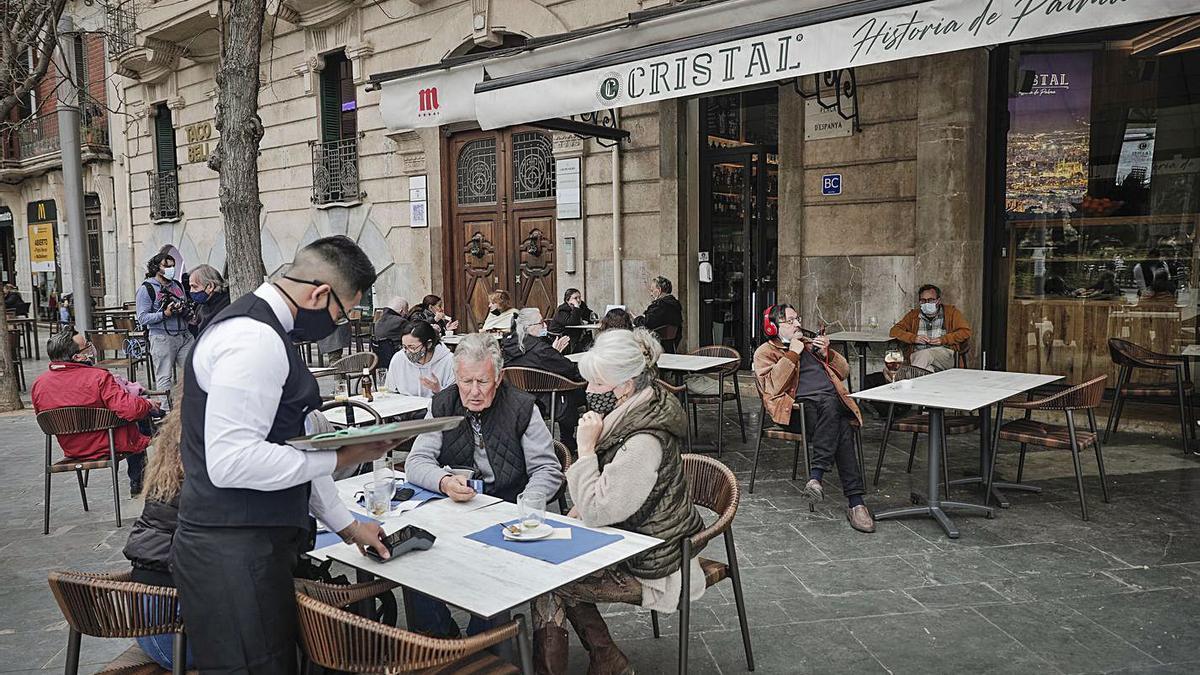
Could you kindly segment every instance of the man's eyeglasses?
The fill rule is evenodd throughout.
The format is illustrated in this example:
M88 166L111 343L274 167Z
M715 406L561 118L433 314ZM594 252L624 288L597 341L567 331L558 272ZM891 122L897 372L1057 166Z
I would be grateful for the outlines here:
M801 318L798 316L790 319L785 319L781 321L781 325L785 325L789 324L799 326L801 325Z
M330 294L340 311L339 317L335 321L335 326L342 326L348 324L350 320L346 309L333 287L330 284ZM284 275L282 278L298 283L316 286L327 285L319 280L303 280Z

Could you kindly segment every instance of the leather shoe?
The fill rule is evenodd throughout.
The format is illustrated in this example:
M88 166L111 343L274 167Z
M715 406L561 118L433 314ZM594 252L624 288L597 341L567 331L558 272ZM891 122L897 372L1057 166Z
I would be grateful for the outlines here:
M567 632L565 628L550 625L542 629L536 630L533 635L534 659L534 668L536 675L564 675L567 671L569 640Z
M875 523L869 511L865 505L859 505L848 509L847 514L847 518L853 529L865 533L871 533L875 532Z
M822 483L815 479L810 479L805 485L802 491L802 496L811 504L815 504L823 501L824 495Z

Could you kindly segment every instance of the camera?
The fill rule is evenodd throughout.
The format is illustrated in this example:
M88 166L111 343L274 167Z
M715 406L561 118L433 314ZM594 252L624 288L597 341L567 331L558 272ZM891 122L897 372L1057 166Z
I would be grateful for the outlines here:
M172 315L180 318L186 322L191 322L196 316L198 308L197 304L189 298L179 298L168 294L164 294L162 309L165 311L170 308Z

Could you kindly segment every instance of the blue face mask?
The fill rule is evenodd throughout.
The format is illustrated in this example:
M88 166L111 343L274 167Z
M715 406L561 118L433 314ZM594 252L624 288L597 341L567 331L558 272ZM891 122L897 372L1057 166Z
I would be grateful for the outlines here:
M210 298L209 294L205 291L197 291L195 292L191 292L190 295L192 301L198 304L203 304Z

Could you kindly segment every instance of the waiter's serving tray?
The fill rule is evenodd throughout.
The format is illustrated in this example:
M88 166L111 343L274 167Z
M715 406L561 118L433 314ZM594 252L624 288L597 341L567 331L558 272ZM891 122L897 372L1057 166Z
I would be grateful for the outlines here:
M298 437L286 442L297 449L312 451L336 449L346 445L375 442L390 441L398 444L423 433L439 431L447 431L460 425L467 418L460 416L444 417L403 421L382 424L348 428L337 431Z

